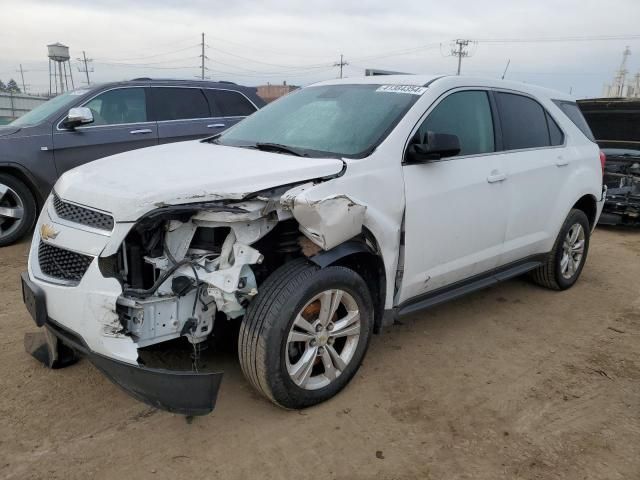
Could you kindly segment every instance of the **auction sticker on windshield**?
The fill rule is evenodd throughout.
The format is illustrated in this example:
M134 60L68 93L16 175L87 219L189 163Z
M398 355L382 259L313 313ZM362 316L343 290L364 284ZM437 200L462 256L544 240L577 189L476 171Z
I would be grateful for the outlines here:
M376 90L377 92L400 93L417 95L421 95L428 89L422 86L404 85L382 85Z

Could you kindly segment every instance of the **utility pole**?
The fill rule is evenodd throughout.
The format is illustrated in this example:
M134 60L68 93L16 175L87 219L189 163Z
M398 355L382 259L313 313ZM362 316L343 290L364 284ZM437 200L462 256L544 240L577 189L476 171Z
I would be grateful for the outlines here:
M340 62L334 64L334 66L339 66L340 68L340 77L342 80L343 76L343 67L349 65L349 63L345 61L344 60L343 54L341 54L340 57Z
M24 79L24 73L23 68L21 63L20 65L19 72L21 76L22 86L22 91L25 95L27 92L26 87Z
M470 44L470 40L457 39L455 42L456 48L451 50L452 57L453 56L459 57L458 58L457 75L460 75L461 69L462 58L469 56L468 51L464 49Z
M201 60L201 79L204 80L205 78L205 59L207 58L205 54L205 33L202 33L201 36L201 56L200 54Z
M86 81L87 85L90 85L89 71L88 63L92 62L94 60L92 59L87 59L85 51L83 51L83 57L81 58L77 58L77 62L78 61L84 64L84 68L78 68L79 72L84 73L85 73L86 77ZM93 71L93 69L90 70Z

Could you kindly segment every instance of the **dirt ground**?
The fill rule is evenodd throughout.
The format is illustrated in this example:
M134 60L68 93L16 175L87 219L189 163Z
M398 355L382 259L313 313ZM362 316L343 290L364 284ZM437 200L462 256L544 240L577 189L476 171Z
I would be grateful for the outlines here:
M222 355L226 373L215 412L188 424L183 417L151 409L123 394L85 360L64 370L49 371L23 352L23 334L36 329L21 302L18 274L25 269L28 242L0 250L0 479L138 478L177 479L318 478L329 479L640 479L640 232L598 228L593 238L588 262L578 285L566 292L549 292L520 278L404 320L374 339L360 372L342 393L327 403L304 411L282 411L255 394L243 377L232 354Z

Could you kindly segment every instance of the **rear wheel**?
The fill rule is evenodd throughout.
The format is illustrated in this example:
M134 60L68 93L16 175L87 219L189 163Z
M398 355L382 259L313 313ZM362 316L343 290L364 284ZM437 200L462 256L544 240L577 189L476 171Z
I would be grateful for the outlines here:
M590 226L586 214L581 210L573 209L567 217L558 235L553 249L549 254L545 263L532 272L532 279L538 284L551 289L564 290L574 285L581 273L587 257L590 237Z
M11 244L23 237L32 227L35 221L36 215L36 202L28 187L23 183L11 175L0 173L0 247Z
M320 269L305 260L299 260L280 267L263 284L258 295L250 305L241 326L239 341L239 357L244 374L258 391L275 403L286 408L304 408L327 400L339 392L355 374L363 359L371 336L373 321L372 301L366 284L358 274L344 267L331 267Z

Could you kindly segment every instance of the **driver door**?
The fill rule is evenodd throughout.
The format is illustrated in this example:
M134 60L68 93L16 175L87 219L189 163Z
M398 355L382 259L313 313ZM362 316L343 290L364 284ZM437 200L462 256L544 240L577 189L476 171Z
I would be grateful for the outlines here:
M92 112L94 119L93 123L70 130L63 129L59 123L53 126L53 143L55 164L59 175L72 168L106 156L158 144L158 135L156 122L152 120L149 113L148 88L140 86L110 89L99 94L81 105L89 108Z
M403 170L406 197L404 267L399 303L489 271L497 267L503 246L508 216L507 192L503 184L504 172L501 156L494 154L496 147L491 99L487 90L467 90L451 92L434 106L418 128L421 139L427 131L455 135L459 138L461 150L457 156L416 164L405 163Z

